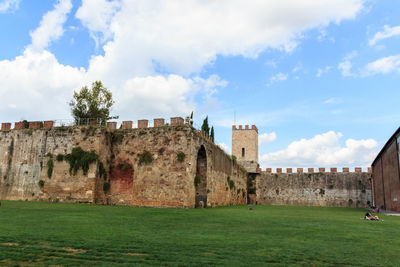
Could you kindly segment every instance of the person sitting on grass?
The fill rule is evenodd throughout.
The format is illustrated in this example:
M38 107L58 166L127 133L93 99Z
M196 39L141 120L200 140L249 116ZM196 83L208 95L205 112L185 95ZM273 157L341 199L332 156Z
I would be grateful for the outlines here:
M365 215L364 219L367 220L374 220L379 221L379 217L377 216L372 216L371 212L367 212Z

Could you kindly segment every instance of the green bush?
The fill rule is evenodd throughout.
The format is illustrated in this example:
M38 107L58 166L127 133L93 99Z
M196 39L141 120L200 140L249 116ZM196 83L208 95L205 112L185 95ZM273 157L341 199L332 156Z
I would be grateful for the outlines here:
M198 186L201 182L201 177L196 175L194 179L194 185L197 189Z
M231 158L232 156L232 160L235 165L237 163L237 159L236 156L232 155Z
M103 186L103 190L104 192L108 192L110 188L110 183L108 182L104 182Z
M64 159L64 155L63 154L59 154L56 156L56 159L58 162L62 162Z
M104 178L105 181L107 178L107 174L105 168L104 169L104 164L100 161L98 162L99 176Z
M42 180L41 179L38 183L39 187L41 187L41 189L44 185L46 183Z
M178 153L177 154L177 159L179 162L183 162L185 158L185 156L186 156L184 152L180 152Z
M146 150L141 154L139 154L139 165L146 164L150 164L153 160L152 154L148 151Z
M233 180L229 180L229 187L231 190L235 188L235 184Z
M83 174L87 175L89 168L90 164L98 160L98 156L95 151L88 152L83 150L79 147L75 147L70 154L65 155L64 159L70 164L70 174L76 175L77 171L81 168L82 168Z
M47 175L49 179L53 176L52 175L54 164L52 159L50 158L47 163Z

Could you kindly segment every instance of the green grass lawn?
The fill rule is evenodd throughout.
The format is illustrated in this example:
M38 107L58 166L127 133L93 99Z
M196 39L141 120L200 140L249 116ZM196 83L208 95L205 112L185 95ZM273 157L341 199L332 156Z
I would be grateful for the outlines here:
M0 265L100 265L109 266L114 264L131 265L263 265L271 264L282 265L333 265L337 266L350 265L400 266L400 217L382 216L384 222L365 221L360 219L365 213L363 209L314 207L272 206L257 206L251 211L245 206L224 207L211 209L166 209L51 203L3 201L0 210Z

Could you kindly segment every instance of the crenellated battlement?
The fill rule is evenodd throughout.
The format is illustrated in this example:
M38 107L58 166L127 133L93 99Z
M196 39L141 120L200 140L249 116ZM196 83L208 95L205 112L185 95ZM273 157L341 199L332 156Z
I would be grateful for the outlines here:
M323 173L364 173L372 173L372 171L371 167L369 167L365 170L363 172L363 168L359 167L356 167L351 171L349 167L344 167L343 166L342 171L338 171L338 167L332 167L329 172L324 168L317 168L317 172L315 168L312 168L296 168L296 172L294 172L294 168L286 168L286 172L285 173L289 174L296 173L301 174L302 172L303 174L305 169L307 170L307 173L316 173L314 172ZM257 172L260 173L273 173L280 174L284 173L282 168L276 168L274 172L272 168L267 168L264 170L258 167Z
M238 125L238 129L236 125L232 125L232 129L233 131L240 130L255 130L258 134L258 129L255 125L251 125L251 128L249 128L249 125Z
M56 126L56 120L50 120L46 121L25 121L15 122L12 129L12 123L8 122L4 123L1 123L1 131L5 131L27 129L39 129L43 128L46 129L50 129ZM123 121L120 125L122 129L143 128L158 127L162 127L166 125L164 118L156 118L151 121L145 119L134 121ZM171 117L170 120L169 126L177 126L185 124L185 120L181 117ZM111 121L106 123L106 127L109 129L114 130L118 129L117 121ZM87 125L95 126L100 124L95 120L88 120ZM68 126L61 122L58 126Z

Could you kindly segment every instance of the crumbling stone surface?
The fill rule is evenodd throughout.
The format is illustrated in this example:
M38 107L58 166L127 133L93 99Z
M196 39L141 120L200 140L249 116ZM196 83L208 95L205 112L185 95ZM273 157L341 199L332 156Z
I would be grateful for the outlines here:
M329 173L325 172L307 173L271 173L263 172L257 176L256 183L256 187L257 203L269 205L329 206L358 207L364 207L368 201L372 204L371 173L361 172L347 172L341 173L333 172Z
M90 127L55 127L51 129L23 129L0 132L0 199L19 200L30 200L101 203L106 204L169 207L194 207L196 190L194 183L196 173L197 153L203 145L207 155L207 203L202 203L207 207L211 206L242 204L246 203L246 185L247 173L238 165L233 163L230 157L218 147L191 127L185 125L135 129L111 129ZM57 155L68 155L77 146L86 151L95 151L104 167L105 174L101 173L99 163L92 163L86 176L80 169L75 175L69 171L70 167L69 162L57 160ZM145 152L151 154L151 162L141 162L140 158ZM186 156L181 162L176 155L182 151ZM51 159L53 166L50 179L47 175ZM231 189L227 176L235 184Z

